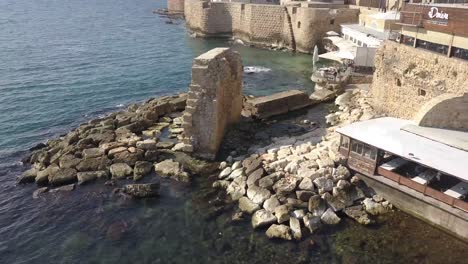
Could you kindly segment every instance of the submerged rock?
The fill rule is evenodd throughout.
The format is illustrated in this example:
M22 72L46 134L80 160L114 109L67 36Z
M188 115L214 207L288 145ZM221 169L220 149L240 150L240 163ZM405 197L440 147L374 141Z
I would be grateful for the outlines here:
M291 231L290 227L286 225L281 225L273 224L267 229L266 234L268 238L277 238L287 240L292 240Z
M110 167L110 172L112 176L113 179L119 179L127 177L133 174L133 170L128 164L124 163L115 163L117 164L112 164Z
M55 185L61 185L77 181L77 172L76 170L71 168L66 168L68 169L60 169L56 172L52 173L48 176L48 180L50 184Z
M253 214L252 219L252 224L253 228L257 228L270 225L276 222L277 220L275 216L270 212L264 209L260 209Z
M135 165L133 170L134 174L133 179L134 181L138 181L139 180L148 174L151 173L152 167L152 163L145 161L137 161Z
M133 197L140 198L154 197L159 195L160 185L160 183L147 183L145 184L128 184L123 187L123 192L133 196Z
M374 222L369 216L364 209L362 205L359 205L350 207L344 209L344 213L351 218L355 220L359 223L365 225L371 224Z

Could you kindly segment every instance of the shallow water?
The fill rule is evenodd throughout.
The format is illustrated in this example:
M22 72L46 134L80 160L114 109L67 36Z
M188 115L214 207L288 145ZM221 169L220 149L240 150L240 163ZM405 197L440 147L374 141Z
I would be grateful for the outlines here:
M337 229L324 230L313 236L316 246L310 248L308 240L300 243L269 242L261 231L252 232L248 222L233 224L229 222L230 210L220 215L211 215L213 195L208 179L197 179L193 185L166 184L159 199L128 201L111 195L112 188L101 184L81 186L71 193L50 193L35 201L31 194L36 189L34 185L16 186L14 179L24 169L18 162L28 148L37 143L64 133L73 126L92 118L147 98L186 90L190 80L190 68L192 58L216 46L227 46L226 41L192 39L186 34L183 24L169 25L161 18L151 13L152 9L165 6L163 1L139 0L132 1L120 0L1 0L0 6L0 263L128 263L132 262L153 263L298 263L306 262L327 263L409 263L462 263L466 255L466 245L438 230L413 218L398 212L382 221L386 223L372 228L364 228L346 219ZM272 70L245 75L244 93L259 95L292 88L298 88L309 92L314 88L309 78L312 66L310 56L235 46L240 52L245 66L265 67Z

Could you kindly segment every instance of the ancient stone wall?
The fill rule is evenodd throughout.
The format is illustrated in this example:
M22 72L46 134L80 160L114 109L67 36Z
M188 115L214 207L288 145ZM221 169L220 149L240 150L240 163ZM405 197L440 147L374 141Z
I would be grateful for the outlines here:
M169 12L176 13L182 13L184 12L184 8L185 0L167 0L167 8Z
M213 3L196 0L190 0L185 3L185 14L187 27L199 36L214 37L232 36L258 46L276 46L296 49L301 52L312 53L315 45L319 43L327 31L332 30L339 31L340 23L357 23L359 10L355 9L340 9L316 8L270 5L231 3Z
M375 61L375 71L371 91L374 98L374 107L379 112L391 116L409 119L413 119L425 104L438 96L449 93L454 95L461 96L468 91L468 62L428 51L407 46L393 42L387 40L379 49L376 54Z
M228 48L216 48L205 53L194 59L192 70L192 80L189 90L186 108L183 115L184 143L193 145L193 154L206 159L214 159L217 153L223 137L225 130L228 126L240 121L242 106L242 77L243 69L240 55Z

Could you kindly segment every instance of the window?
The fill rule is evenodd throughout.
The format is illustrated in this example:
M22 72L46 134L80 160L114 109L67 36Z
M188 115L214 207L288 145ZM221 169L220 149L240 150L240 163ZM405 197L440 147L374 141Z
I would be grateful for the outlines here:
M448 54L448 46L434 43L418 39L416 43L416 47L421 48L435 52L442 54Z
M342 136L341 138L341 142L340 146L344 148L349 149L349 142L350 144L349 140L350 141L348 137Z
M413 46L414 44L414 40L416 40L412 37L410 37L408 36L402 35L401 38L401 43L409 46Z
M332 19L330 21L330 25L334 25L335 21L336 20Z
M298 21L297 26L297 28L300 28L301 27L301 23L302 22Z
M292 10L292 14L296 14L297 10L297 7L293 7Z
M400 87L401 87L401 80L400 79L396 79L396 85Z
M358 46L362 46L362 42L360 41L358 41L357 44Z
M418 95L421 96L426 96L426 91L422 89L419 89L418 91Z
M241 4L241 10L244 10L245 8L245 4Z
M351 152L355 153L367 159L374 160L376 160L377 156L377 150L376 148L366 144L355 142L353 142ZM343 145L343 140L342 143Z
M466 49L459 48L455 47L452 47L452 57L460 58L461 59L468 60L468 50Z

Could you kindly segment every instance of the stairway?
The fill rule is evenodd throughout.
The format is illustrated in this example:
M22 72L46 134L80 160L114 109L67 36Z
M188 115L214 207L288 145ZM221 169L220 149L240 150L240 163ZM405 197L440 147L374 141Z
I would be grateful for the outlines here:
M285 5L284 10L286 14L287 19L289 27L290 35L290 39L291 47L293 51L296 51L296 43L294 35L293 27L291 17L286 6Z

